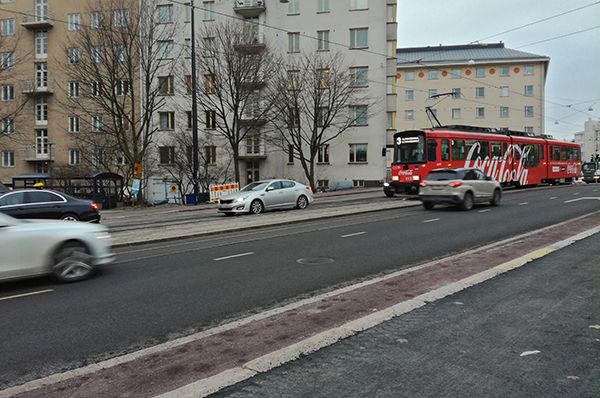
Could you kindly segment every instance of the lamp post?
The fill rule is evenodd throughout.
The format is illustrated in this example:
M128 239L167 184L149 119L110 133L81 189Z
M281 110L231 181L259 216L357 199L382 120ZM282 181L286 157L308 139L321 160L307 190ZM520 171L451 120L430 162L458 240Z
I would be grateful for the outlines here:
M194 0L190 0L191 14L191 64L192 72L191 70L192 98L192 130L193 148L192 153L193 163L193 186L195 202L196 204L199 199L199 185L198 178L199 162L198 127L198 121L197 85L196 64L196 60L195 41L196 37L195 30L195 15Z

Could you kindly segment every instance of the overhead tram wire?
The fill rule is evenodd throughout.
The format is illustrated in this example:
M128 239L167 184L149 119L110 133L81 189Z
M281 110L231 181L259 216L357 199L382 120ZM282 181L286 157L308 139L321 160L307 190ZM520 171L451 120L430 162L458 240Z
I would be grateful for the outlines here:
M596 26L581 30L565 34L542 40L515 47L515 49L517 49L534 45L543 43L570 36L577 34L582 33L600 28L600 25Z

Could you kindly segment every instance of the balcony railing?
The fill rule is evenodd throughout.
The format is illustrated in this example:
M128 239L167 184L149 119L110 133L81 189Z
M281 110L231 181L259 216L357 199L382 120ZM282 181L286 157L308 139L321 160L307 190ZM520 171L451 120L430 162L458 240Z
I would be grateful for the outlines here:
M19 81L21 89L21 93L28 95L52 95L54 91L52 86L53 86L51 81L41 82L36 79L27 79L25 80L21 80Z
M237 38L235 43L233 43L236 50L245 52L250 53L254 53L262 51L266 47L266 43L264 34L258 33L248 33Z
M31 145L21 147L21 159L28 161L50 161L54 159L54 151L53 147L48 143L45 153L39 153L36 145Z
M40 14L33 11L23 16L20 25L27 29L35 30L50 29L54 27L53 19L53 15L50 13L44 13Z
M261 13L265 11L265 0L234 0L234 11L240 15L246 18L253 18L258 17Z

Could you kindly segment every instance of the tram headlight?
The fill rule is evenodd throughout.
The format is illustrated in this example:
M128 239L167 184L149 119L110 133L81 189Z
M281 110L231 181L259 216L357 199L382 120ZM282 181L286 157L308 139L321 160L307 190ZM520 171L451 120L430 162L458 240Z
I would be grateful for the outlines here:
M398 181L399 180L399 176L395 176L397 175L393 176L392 177L392 181Z
M419 181L420 179L420 178L417 174L416 176L412 176L413 181Z

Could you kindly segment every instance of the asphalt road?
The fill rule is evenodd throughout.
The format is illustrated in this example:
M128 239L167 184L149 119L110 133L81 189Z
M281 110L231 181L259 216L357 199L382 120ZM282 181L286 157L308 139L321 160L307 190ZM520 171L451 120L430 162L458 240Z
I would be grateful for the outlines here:
M0 298L31 291L53 290L42 294L0 301L4 321L0 325L0 387L18 384L28 380L128 352L221 323L225 321L377 274L394 270L552 224L600 209L600 201L586 197L600 197L596 186L564 186L552 189L525 190L506 195L501 207L482 206L468 213L451 208L430 211L414 208L340 218L208 238L183 240L166 244L144 245L119 251L117 263L106 268L100 275L86 282L68 285L52 285L45 279L1 285Z

